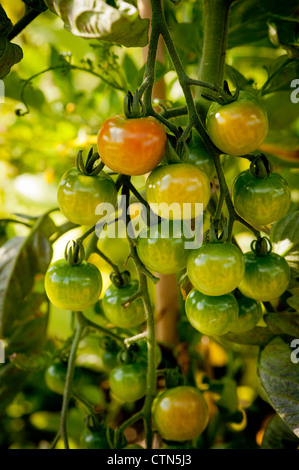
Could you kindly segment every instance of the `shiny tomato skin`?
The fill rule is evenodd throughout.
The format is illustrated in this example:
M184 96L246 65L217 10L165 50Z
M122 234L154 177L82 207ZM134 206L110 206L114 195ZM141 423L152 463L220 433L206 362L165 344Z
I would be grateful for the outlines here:
M185 304L186 315L189 321L194 328L201 333L210 336L219 336L227 333L231 328L237 319L239 310L237 302L233 294L228 294L220 296L210 296L203 294L194 288L188 295Z
M225 154L236 156L244 155L254 151L263 143L268 131L268 121L267 114L262 104L255 95L246 91L240 91L238 99L228 104L222 105L215 102L210 106L207 116L206 126L208 134L215 145Z
M192 141L189 145L189 162L205 172L209 180L212 180L216 174L215 166L212 158L202 140L199 136L195 135Z
M98 144L98 151L104 164L115 172L128 175L141 175L151 171L160 163L165 153L166 135L164 128L157 120L151 117L127 119L123 116L117 115L111 117L103 123L98 134L97 142Z
M274 300L284 293L289 285L290 277L290 269L286 260L281 256L275 253L271 253L265 256L258 256L252 252L248 252L244 254L245 264L245 273L243 279L239 285L239 289L245 296L262 302Z
M64 260L58 260L51 265L45 275L45 290L50 301L56 306L62 309L76 311L86 310L97 302L101 293L102 287L102 277L100 271L92 264L84 261L80 264L71 266Z
M262 316L262 310L260 302L241 295L237 297L237 299L239 310L239 314L237 319L229 330L235 333L243 333L250 330L255 327L257 323L258 323Z
M147 368L144 363L129 363L120 365L111 371L109 377L110 388L113 395L120 400L126 402L133 402L138 400L142 398L146 393L146 374Z
M279 174L274 172L264 178L255 178L248 169L238 175L234 182L232 193L233 200L235 208L238 214L251 224L261 226L272 224L284 216L288 211L291 201L291 194L286 180Z
M96 213L97 206L102 203L108 203L115 206L117 201L117 191L116 186L111 177L103 172L97 175L92 176L82 174L78 169L72 168L63 175L58 186L57 198L60 209L67 219L76 224L89 226L96 225L100 218Z
M67 363L55 362L48 367L45 372L44 376L47 387L52 391L58 394L64 395L64 393L67 371ZM73 381L73 386L77 386L82 376L80 369L76 368L75 369Z
M211 243L205 244L190 253L187 264L187 271L189 279L195 288L204 294L214 296L220 296L232 292L239 284L244 276L245 266L243 254L238 247L228 242L222 243Z
M102 302L102 307L105 315L110 322L115 326L122 328L132 328L142 324L145 320L145 312L143 302L141 298L137 298L126 308L121 305L129 300L131 296L137 292L139 285L137 280L132 280L127 286L119 288L111 284L105 293Z
M107 439L106 434L106 427L101 428L103 429L96 430L94 431L89 429L85 429L82 433L80 437L80 442L82 450L83 449L110 449L110 446Z
M142 262L150 271L162 274L173 274L177 273L186 267L188 255L188 251L185 247L185 241L181 233L178 233L178 238L173 237L171 234L171 226L169 232L170 235L164 233L163 227L159 224L158 225L151 227L146 233L140 233L137 239L137 252L139 257Z
M146 198L151 207L154 212L164 218L177 219L188 219L193 218L203 211L206 207L210 198L210 184L209 179L205 173L197 166L190 163L178 163L174 164L160 166L151 172L146 182ZM184 211L184 204L190 204L191 213ZM179 206L173 210L173 214L168 208L171 204L175 204ZM201 203L203 207L197 208L194 203ZM162 205L159 209L160 203L168 205L164 209Z
M166 390L160 393L154 400L152 407L153 420L162 438L171 441L176 441L180 442L192 439L198 437L204 430L208 423L209 415L207 405L200 391L194 387L190 386L179 386Z

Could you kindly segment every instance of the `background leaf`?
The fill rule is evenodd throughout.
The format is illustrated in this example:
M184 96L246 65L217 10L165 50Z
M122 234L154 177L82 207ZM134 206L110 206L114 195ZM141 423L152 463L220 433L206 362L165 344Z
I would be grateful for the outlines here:
M278 415L275 415L270 421L267 426L264 434L261 446L262 449L296 449L299 445L299 440L290 429Z

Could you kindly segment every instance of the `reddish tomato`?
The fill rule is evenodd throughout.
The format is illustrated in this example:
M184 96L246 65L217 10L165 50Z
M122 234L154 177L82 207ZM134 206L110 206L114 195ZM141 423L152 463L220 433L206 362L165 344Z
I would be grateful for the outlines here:
M103 123L98 134L98 151L103 162L112 170L116 172L128 175L139 175L144 174L154 169L161 161L165 152L166 134L162 125L152 117L127 119L123 116L116 115L110 118Z

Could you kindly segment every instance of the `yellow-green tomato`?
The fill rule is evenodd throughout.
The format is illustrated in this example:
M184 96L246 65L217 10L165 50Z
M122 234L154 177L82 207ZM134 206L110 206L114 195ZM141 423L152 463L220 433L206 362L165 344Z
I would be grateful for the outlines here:
M245 274L239 286L239 290L247 297L264 302L274 300L284 293L289 284L290 278L290 268L284 257L274 253L267 254L266 256L258 256L252 252L248 252L244 254L245 264Z
M141 298L137 298L126 307L123 305L138 291L139 285L138 281L133 280L126 286L119 288L112 284L110 286L105 293L102 302L102 307L105 315L110 322L115 326L122 328L132 328L139 325L145 321L145 312L143 302Z
M189 321L194 328L201 333L210 336L218 336L226 334L237 320L239 311L238 304L233 294L228 294L216 297L203 294L194 288L188 295L185 304L186 315Z
M186 441L197 437L203 432L207 425L209 417L208 408L203 396L199 390L191 386L178 386L161 392L155 399L152 406L152 410L154 422L160 434L164 439L172 441Z
M205 173L198 166L188 163L179 163L175 164L160 166L153 170L149 176L146 183L146 198L153 212L167 219L188 219L193 218L201 213L206 207L210 198L210 184L209 179Z
M249 169L238 175L234 182L232 193L233 200L235 208L238 214L251 224L260 226L272 224L284 216L288 211L291 201L291 194L286 180L279 174L274 172L263 178L258 178L252 175Z
M146 374L147 368L144 363L129 363L127 364L123 364L117 367L112 370L109 376L109 380L111 392L120 400L126 402L133 402L142 398L146 393Z
M58 260L50 266L45 276L45 290L50 301L56 306L62 309L77 311L85 310L93 305L98 301L102 288L102 277L100 271L92 264L84 261L81 264L70 266L66 260Z
M187 267L188 277L195 288L204 294L214 296L218 296L226 294L233 291L239 284L244 276L245 266L243 254L238 247L228 242L222 243L211 243L205 244L196 250L192 250L188 258Z
M146 231L142 231L137 238L137 252L140 259L145 266L151 271L162 274L173 274L177 273L186 267L189 250L186 249L185 244L186 241L184 237L181 229L172 231L172 227L169 227L169 231L164 228L163 224L159 224L151 227Z
M210 106L207 116L206 126L208 134L215 145L225 154L237 156L248 154L256 150L263 143L268 131L268 121L267 114L262 104L256 96L249 92L245 91L240 91L238 99L231 103L222 105L215 102Z
M215 166L212 158L201 138L197 135L195 135L192 140L192 141L189 145L189 162L196 166L201 170L205 172L209 179L212 180L216 173Z
M89 226L96 225L100 218L99 211L96 210L98 205L104 203L108 203L115 207L117 200L117 191L115 183L110 176L101 171L98 175L85 175L75 168L72 168L63 175L58 186L57 198L60 209L67 219L76 224Z
M239 310L239 314L237 320L233 324L230 330L235 333L243 333L250 330L255 327L257 323L258 323L262 316L262 310L260 302L241 295L237 297L237 299Z

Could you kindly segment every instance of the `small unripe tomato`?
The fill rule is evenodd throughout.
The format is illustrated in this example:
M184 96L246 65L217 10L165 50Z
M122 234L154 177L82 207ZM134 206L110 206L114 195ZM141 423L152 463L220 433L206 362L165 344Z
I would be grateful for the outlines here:
M290 268L284 257L274 253L270 253L265 256L258 256L252 252L248 252L244 254L245 264L245 274L239 286L239 290L247 297L264 302L274 300L284 293L289 284L290 278Z
M46 293L50 301L56 306L62 309L76 311L80 311L85 310L93 305L98 301L102 288L102 277L100 271L92 264L84 261L80 264L70 266L66 260L62 259L55 262L50 266L45 276L45 287Z
M257 323L258 323L262 316L262 311L261 304L257 301L241 295L236 298L237 299L239 310L239 314L237 320L233 324L229 330L235 333L242 333L250 330L255 327Z
M239 248L229 242L219 243L211 243L205 244L190 253L187 264L187 271L189 279L195 288L204 294L214 296L218 296L226 294L233 291L239 284L244 276L245 266L243 255Z
M237 156L244 155L252 152L260 146L266 137L268 130L268 121L267 114L262 104L255 95L246 91L240 91L239 96L236 100L228 104L219 104L215 102L210 106L207 116L206 126L208 134L215 145L225 154Z
M215 166L212 158L201 138L197 135L195 135L192 140L192 141L189 145L189 162L196 166L200 169L205 172L209 179L212 180L216 173Z
M105 315L110 322L115 326L122 328L132 328L142 324L145 320L145 312L143 302L141 298L135 299L129 306L125 307L124 304L138 291L139 285L138 281L133 280L126 286L119 288L112 284L110 286L105 293L102 302L102 307Z
M209 179L205 173L197 166L190 163L177 163L175 164L160 166L150 173L146 183L146 198L151 207L154 212L164 218L171 219L188 219L193 218L201 213L206 207L210 198L210 184ZM197 207L195 203L201 203L203 207Z
M260 226L272 224L284 216L288 211L291 201L291 194L286 180L279 174L274 172L263 178L258 178L252 175L249 169L240 173L235 180L232 191L232 195L235 208L238 214L251 224Z
M98 430L93 430L87 429L83 431L80 437L80 442L82 450L83 449L110 449L110 446L107 439L106 434L106 427L104 427Z
M197 437L203 432L207 425L209 417L207 405L200 391L194 387L188 386L178 386L161 392L155 399L152 406L152 410L154 422L160 434L164 439L172 441L183 441L192 439Z
M115 397L122 401L127 402L133 402L138 400L142 398L146 393L146 375L147 367L142 361L141 363L129 363L120 365L111 371L109 377L110 388Z
M137 118L127 119L123 116L116 115L105 121L101 127L97 139L98 151L103 162L112 170L118 173L129 175L141 175L151 171L160 163L165 153L166 135L164 128L157 120L151 117Z
M89 226L96 225L100 218L96 213L97 205L104 203L108 203L115 206L117 201L117 191L115 183L110 176L101 171L98 175L84 175L77 168L72 168L63 175L58 186L57 198L60 209L67 219L76 224Z
M188 295L185 304L186 315L189 321L194 328L201 333L210 336L218 336L226 334L237 320L239 308L238 309L238 304L233 294L229 294L218 296L211 296L203 294L194 288Z

